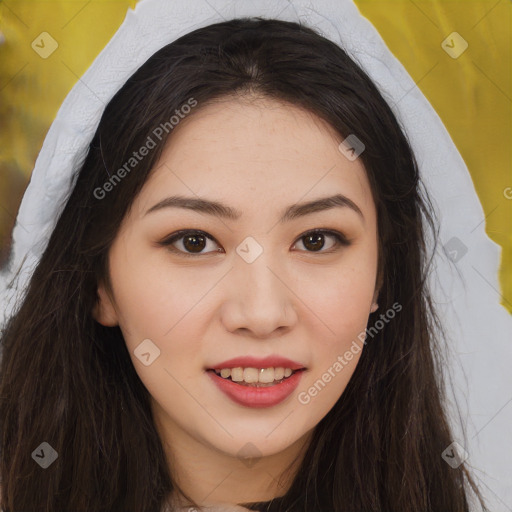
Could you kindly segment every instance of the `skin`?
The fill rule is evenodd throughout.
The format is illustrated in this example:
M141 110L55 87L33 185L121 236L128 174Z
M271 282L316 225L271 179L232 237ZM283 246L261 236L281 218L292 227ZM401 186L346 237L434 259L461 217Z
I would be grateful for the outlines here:
M187 494L202 505L269 500L286 493L314 429L341 396L361 356L360 350L307 405L298 400L350 347L364 329L377 294L378 239L376 209L361 159L350 161L337 148L343 139L325 121L302 109L267 98L236 97L201 106L175 128L160 159L123 222L109 253L112 294L100 282L94 316L102 325L120 326L137 372L151 394L154 419L167 453L172 475ZM307 368L296 391L282 403L268 408L251 408L235 404L214 385L205 369L233 357L248 355L263 357L276 354L298 361ZM145 215L146 211L164 198L176 194L217 200L243 212L239 220L230 220L182 208L164 208ZM282 223L277 222L286 206L340 193L358 205L364 219L349 207L335 207ZM171 246L192 256L186 257L157 244L173 233L183 229L200 230L211 235L200 255L191 252L183 237ZM315 252L304 238L306 232L318 228L342 232L352 243L348 246L339 245L331 235L324 235L324 247ZM160 350L160 356L146 367L133 353L143 339L150 339ZM250 235L263 249L263 254L249 264L235 250ZM237 454L249 441L256 447L259 458L250 466ZM296 459L280 482L277 477Z

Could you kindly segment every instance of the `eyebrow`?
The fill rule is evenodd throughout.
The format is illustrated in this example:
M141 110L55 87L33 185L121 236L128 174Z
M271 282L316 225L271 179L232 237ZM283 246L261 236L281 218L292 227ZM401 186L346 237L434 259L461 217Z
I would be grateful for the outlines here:
M242 216L241 212L234 208L217 201L176 195L163 199L146 211L145 215L166 208L183 208L192 210L201 213L231 220L237 220ZM359 207L349 198L341 194L337 194L329 197L324 197L307 202L299 203L288 206L283 212L279 221L281 223L289 221L317 212L339 207L349 208L358 214L364 222L364 217Z

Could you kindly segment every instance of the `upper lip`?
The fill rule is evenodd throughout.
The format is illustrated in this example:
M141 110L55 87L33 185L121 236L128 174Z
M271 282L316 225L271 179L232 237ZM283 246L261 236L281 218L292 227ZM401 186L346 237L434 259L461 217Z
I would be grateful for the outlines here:
M259 358L251 356L237 357L214 365L207 369L217 370L229 368L237 368L237 367L262 369L266 368L277 367L289 368L293 370L297 370L305 368L304 364L276 355L268 356L264 358Z

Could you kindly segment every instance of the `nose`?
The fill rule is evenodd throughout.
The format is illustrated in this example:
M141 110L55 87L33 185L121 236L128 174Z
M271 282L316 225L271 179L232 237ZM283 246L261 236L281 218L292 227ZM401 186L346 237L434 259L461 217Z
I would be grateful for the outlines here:
M256 338L268 338L281 335L290 330L297 323L296 302L296 297L293 292L292 284L283 267L278 264L274 258L268 257L265 250L254 262L248 263L241 258L235 258L234 266L231 271L225 300L222 306L222 321L227 330L234 333L238 332Z

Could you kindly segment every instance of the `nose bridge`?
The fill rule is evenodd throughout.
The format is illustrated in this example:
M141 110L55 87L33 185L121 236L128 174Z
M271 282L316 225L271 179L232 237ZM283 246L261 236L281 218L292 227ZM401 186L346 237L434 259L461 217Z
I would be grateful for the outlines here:
M232 306L236 312L230 319L231 324L236 323L236 328L243 328L248 329L259 335L265 335L280 327L288 326L294 321L293 308L293 293L287 287L284 266L279 264L279 258L271 249L249 237L237 247L237 254L234 259L234 266L232 276Z
M283 284L275 275L276 272L282 272L281 267L276 256L268 246L263 249L263 245L253 239L242 242L237 249L237 258L235 258L235 267L236 279L239 284L239 288L243 293L244 299L249 298L254 302L258 302L260 307L264 306L265 302L274 302L281 298Z

